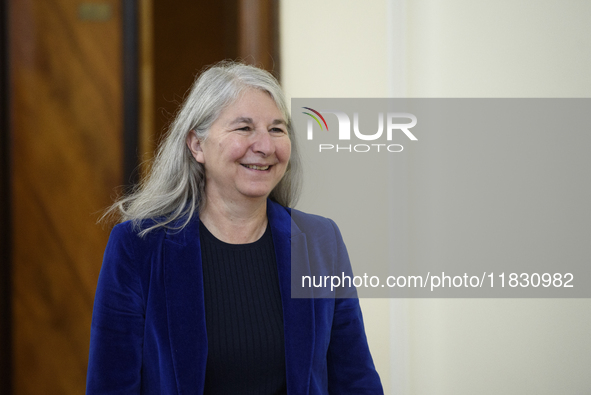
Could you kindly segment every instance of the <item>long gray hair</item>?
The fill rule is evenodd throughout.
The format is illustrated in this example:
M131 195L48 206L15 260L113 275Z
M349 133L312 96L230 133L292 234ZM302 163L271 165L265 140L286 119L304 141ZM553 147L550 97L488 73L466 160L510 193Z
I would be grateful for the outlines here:
M269 94L286 120L291 143L291 157L284 176L270 194L269 198L286 207L295 205L299 194L301 182L301 164L287 104L282 90L277 80L268 72L253 66L235 62L224 61L210 67L197 78L178 112L158 150L150 172L131 193L115 202L102 218L116 215L120 222L131 220L143 236L150 231L160 227L171 227L175 222L175 229L182 229L191 219L197 210L205 204L205 170L203 165L195 160L186 144L187 135L193 130L200 140L206 139L210 128L224 108L236 100L245 89L253 88L261 90ZM140 223L146 219L154 220L149 225L140 227Z

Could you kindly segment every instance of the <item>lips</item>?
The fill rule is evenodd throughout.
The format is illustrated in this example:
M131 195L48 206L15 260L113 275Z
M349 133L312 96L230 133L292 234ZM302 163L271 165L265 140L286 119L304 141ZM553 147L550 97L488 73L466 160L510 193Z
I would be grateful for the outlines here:
M270 165L260 165L244 164L240 164L243 166L250 169L263 171L267 170L272 166Z

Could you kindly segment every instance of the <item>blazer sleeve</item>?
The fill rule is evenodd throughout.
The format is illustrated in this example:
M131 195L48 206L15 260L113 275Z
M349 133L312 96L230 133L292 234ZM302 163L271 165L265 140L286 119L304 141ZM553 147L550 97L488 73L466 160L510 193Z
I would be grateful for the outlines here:
M355 293L355 297L347 298L336 298L330 341L327 356L329 394L384 394L380 379L373 362L367 341L360 305ZM336 237L336 273L344 272L353 275L348 254L340 232L335 223L331 221Z
M140 278L138 274L133 241L137 238L128 222L116 226L112 231L106 248L97 286L93 310L86 394L140 394L140 387L143 336L144 328L144 302Z

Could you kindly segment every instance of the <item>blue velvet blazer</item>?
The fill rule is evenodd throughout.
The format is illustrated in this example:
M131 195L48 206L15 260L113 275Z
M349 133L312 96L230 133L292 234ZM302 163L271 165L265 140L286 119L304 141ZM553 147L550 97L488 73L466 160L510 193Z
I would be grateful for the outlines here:
M106 250L97 287L93 312L86 394L202 394L207 360L207 345L199 232L199 220L197 216L182 231L156 230L141 239L128 221L113 228ZM359 304L356 298L295 299L291 297L291 246L307 251L307 264L328 266L339 264L350 265L339 229L331 220L285 208L269 200L267 211L275 248L283 310L287 388L289 394L382 394L383 390L368 348Z

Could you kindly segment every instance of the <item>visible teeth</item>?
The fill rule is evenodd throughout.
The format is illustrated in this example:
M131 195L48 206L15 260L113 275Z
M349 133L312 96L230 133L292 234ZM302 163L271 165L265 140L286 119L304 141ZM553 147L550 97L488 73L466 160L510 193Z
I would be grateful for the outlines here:
M251 169L260 170L266 170L270 167L269 165L265 166L247 165L243 165L246 167Z

